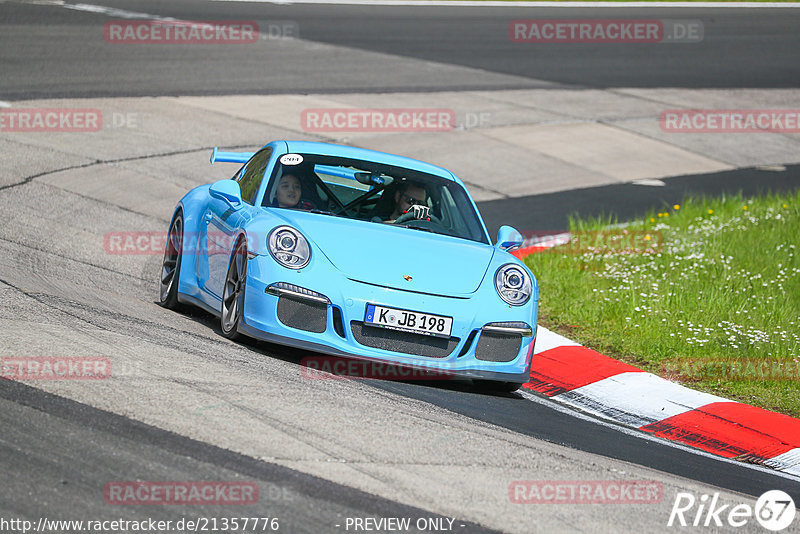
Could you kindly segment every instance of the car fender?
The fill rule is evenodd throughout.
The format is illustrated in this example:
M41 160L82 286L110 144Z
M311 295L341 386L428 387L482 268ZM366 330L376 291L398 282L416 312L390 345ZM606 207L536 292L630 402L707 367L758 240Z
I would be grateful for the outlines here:
M196 239L199 233L203 215L209 198L208 191L210 184L205 184L197 187L189 191L178 203L173 213L170 225L179 211L182 211L184 220L184 236L191 236ZM178 293L195 295L199 289L197 281L196 264L197 246L188 246L185 242L183 249L191 251L182 258L179 279Z

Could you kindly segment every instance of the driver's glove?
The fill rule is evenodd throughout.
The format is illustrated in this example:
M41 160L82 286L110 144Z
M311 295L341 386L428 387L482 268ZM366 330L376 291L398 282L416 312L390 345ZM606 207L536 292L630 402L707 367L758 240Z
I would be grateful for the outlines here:
M429 216L430 214L430 209L427 205L415 204L403 213L411 214L411 218L419 220L430 220Z

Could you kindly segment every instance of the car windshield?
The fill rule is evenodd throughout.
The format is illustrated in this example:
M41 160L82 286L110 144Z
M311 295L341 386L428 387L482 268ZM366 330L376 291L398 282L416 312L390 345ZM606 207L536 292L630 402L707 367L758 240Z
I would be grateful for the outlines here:
M431 232L489 244L481 222L464 188L454 181L411 169L372 162L331 156L310 154L291 154L282 156L276 164L264 197L263 206L311 211L325 215L333 215L382 224L394 224L406 228ZM421 216L411 216L419 213L417 206L422 207Z

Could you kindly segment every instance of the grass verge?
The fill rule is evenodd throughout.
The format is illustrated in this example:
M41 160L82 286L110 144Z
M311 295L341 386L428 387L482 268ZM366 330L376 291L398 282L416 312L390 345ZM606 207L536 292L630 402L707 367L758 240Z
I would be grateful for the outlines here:
M692 198L659 213L649 213L644 220L620 225L611 219L571 220L572 242L525 258L540 283L540 323L600 352L697 389L800 418L800 220L800 192L747 199L735 195L716 199Z

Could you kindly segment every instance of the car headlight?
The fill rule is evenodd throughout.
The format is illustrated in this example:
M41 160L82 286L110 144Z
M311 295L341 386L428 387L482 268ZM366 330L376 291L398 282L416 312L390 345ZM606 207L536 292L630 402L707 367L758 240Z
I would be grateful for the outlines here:
M530 276L520 266L513 264L505 264L498 269L495 275L495 286L499 295L504 301L513 306L523 306L529 299L532 292L532 285Z
M310 257L310 248L306 239L295 229L289 226L280 226L273 229L268 236L267 241L268 248L271 254L278 263L285 267L292 269L300 269L304 267L309 263Z

